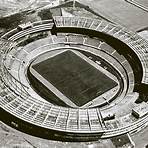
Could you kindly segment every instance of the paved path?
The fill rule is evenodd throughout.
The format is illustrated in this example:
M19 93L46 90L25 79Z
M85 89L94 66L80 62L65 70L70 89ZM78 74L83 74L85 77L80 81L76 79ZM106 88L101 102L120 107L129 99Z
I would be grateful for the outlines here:
M146 127L146 128L142 130L138 133L136 133L136 134L132 136L132 138L135 143L136 147L134 148L145 148L146 145L148 145L148 127Z

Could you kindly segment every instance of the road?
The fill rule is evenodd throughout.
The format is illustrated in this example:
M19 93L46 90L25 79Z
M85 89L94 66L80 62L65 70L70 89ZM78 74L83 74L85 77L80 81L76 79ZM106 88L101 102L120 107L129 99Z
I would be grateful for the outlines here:
M106 18L114 22L119 23L119 24L124 26L132 30L137 31L148 26L148 22L146 18L148 18L148 13L145 11L129 3L124 0L88 0L89 1L83 0L79 0L79 2L84 4L85 5L90 6L88 7L92 9L96 12Z

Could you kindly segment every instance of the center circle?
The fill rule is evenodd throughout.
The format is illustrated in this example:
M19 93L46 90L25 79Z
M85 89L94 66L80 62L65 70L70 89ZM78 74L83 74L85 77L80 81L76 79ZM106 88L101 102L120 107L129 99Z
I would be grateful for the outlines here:
M104 52L104 58L98 54L81 49L77 48L69 47L65 47L47 51L44 53L40 54L32 60L28 67L27 74L29 80L32 87L36 93L46 100L55 105L66 107L79 108L83 108L102 107L109 104L111 102L121 94L123 90L123 82L121 77L118 71L110 64L104 59L106 54Z

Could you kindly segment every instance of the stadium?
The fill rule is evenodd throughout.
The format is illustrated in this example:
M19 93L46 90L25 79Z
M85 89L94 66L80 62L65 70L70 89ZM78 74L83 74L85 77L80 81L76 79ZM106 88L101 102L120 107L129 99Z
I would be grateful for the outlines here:
M0 103L2 116L1 121L18 130L29 134L35 136L47 139L66 141L74 141L78 142L87 141L92 141L114 137L129 133L134 133L146 127L148 122L148 103L139 100L148 98L148 60L147 56L148 50L148 42L136 33L121 25L115 24L102 19L97 19L85 17L72 17L56 16L51 19L22 24L6 33L2 36L0 41L1 51L1 64Z

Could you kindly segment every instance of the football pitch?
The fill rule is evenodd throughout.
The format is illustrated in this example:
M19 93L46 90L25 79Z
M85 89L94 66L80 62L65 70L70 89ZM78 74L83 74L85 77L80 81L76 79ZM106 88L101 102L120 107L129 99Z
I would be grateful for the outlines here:
M68 50L61 53L47 59L36 64L31 67L37 72L45 79L55 87L76 105L78 106L82 106L88 102L92 100L98 96L111 89L117 85L118 84L103 73L90 64L85 60L80 57L72 51Z

